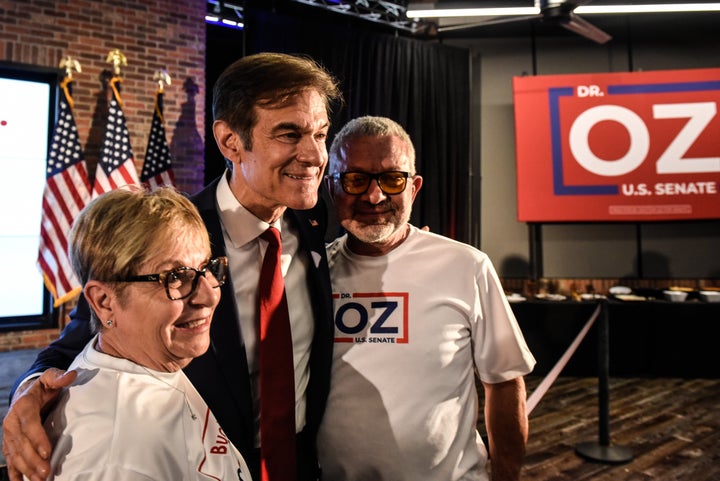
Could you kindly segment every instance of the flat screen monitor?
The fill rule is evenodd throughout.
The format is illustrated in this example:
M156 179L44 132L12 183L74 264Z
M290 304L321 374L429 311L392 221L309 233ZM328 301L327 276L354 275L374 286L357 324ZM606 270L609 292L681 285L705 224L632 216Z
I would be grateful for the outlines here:
M41 210L49 143L55 119L59 70L23 64L0 62L0 207L0 265L2 269L0 276L0 330L37 328L52 325L52 311L51 296L45 287L37 262L41 221Z

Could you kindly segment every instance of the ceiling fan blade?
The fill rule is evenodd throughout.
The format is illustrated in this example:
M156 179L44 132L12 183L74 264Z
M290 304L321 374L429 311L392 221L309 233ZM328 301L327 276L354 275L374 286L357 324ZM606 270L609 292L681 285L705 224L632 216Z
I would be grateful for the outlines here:
M438 27L437 31L440 33L449 31L460 30L478 27L493 25L508 23L538 18L540 15L530 15L526 16L517 16L495 17L491 17L479 22L471 22L452 25L449 25Z
M560 25L566 29L585 37L599 44L604 44L613 38L610 35L595 26L589 22L571 12L566 19L559 22Z

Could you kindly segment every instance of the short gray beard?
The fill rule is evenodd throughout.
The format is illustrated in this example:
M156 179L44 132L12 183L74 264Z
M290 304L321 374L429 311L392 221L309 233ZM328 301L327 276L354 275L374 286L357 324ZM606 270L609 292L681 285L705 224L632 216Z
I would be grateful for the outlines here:
M355 237L363 243L374 244L381 243L389 238L397 231L398 227L394 223L357 226L357 223L354 227L358 228L347 229L351 235Z

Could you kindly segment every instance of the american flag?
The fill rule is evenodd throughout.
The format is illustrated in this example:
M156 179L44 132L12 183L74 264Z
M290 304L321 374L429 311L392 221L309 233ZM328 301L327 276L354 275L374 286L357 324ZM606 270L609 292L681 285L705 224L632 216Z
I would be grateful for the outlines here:
M121 107L120 95L116 84L120 81L120 77L115 77L109 82L113 93L110 103L103 144L100 152L92 194L94 198L105 192L133 184L139 184L137 172L135 167L129 134Z
M163 93L159 91L156 94L155 107L147 146L145 159L140 179L143 184L151 190L154 190L164 185L172 186L175 182L174 175L171 164L171 158L165 132L163 112Z
M71 267L68 256L68 234L71 226L78 213L90 199L90 183L86 164L79 141L78 134L72 111L72 99L69 91L70 79L66 77L61 84L61 93L59 103L59 113L48 155L46 182L42 203L42 214L38 263L43 274L45 285L53 296L55 308L79 294L81 290L81 286Z

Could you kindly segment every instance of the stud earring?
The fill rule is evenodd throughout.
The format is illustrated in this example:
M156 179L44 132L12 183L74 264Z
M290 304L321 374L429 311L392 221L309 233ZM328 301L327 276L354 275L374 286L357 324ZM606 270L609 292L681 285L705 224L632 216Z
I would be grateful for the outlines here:
M107 327L111 327L113 325L113 321L111 320L107 320L109 321L105 321L107 322L105 323Z

